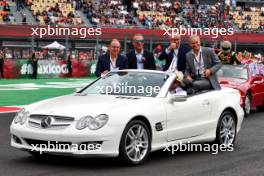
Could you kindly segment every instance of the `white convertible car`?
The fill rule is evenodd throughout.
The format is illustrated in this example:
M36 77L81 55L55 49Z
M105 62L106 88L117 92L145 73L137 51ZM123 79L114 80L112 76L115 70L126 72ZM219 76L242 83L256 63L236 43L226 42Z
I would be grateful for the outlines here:
M84 88L73 94L50 99L38 102L27 106L17 113L10 127L11 137L11 146L19 149L26 150L35 155L42 153L82 156L118 156L122 159L130 164L141 164L148 156L149 152L161 149L172 144L192 142L208 142L213 141L219 144L229 145L234 143L237 134L241 127L244 115L243 110L240 105L240 95L237 90L229 88L224 88L221 90L213 90L205 91L188 96L172 94L168 91L175 79L175 74L170 74L158 71L123 70L121 71L111 72L105 76L96 80Z

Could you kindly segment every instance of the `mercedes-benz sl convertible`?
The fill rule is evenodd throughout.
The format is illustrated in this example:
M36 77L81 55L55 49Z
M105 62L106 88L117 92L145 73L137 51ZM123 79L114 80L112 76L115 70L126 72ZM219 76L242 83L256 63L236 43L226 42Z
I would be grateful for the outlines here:
M119 157L130 164L141 164L148 156L149 152L165 148L168 145L180 143L214 142L220 144L229 145L234 143L237 134L241 127L244 115L243 110L240 105L240 95L237 90L230 88L224 88L221 90L212 90L204 91L191 95L181 95L173 94L169 91L171 86L174 82L176 75L158 71L124 70L112 72L103 77L99 78L85 87L75 93L68 95L42 101L29 105L17 113L10 127L11 137L11 146L20 149L28 151L36 156L42 153L81 156L106 156Z

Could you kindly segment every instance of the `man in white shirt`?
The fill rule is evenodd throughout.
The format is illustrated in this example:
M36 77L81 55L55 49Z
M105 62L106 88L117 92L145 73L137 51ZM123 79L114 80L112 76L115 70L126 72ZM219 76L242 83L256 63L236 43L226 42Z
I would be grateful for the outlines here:
M108 50L110 51L103 55L101 55L98 59L98 61L96 67L96 71L95 73L97 77L103 76L107 74L109 71L113 71L118 70L127 69L128 65L127 58L124 56L120 55L120 51L121 45L118 39L112 39L109 46Z
M159 54L158 59L160 60L164 60L166 61L165 66L163 70L166 71L173 72L177 70L180 71L184 72L186 67L186 53L190 51L190 49L187 45L181 44L181 36L177 34L178 35L169 36L169 41L170 43L168 47L163 51Z

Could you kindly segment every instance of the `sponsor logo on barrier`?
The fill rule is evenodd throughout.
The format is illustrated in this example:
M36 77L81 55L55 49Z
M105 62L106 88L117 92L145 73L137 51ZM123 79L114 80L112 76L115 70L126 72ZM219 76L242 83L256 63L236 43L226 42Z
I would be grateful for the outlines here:
M68 72L67 65L65 64L59 65L55 65L50 64L46 65L39 65L38 68L38 74L67 74ZM33 72L32 66L29 64L23 64L21 68L21 74L32 74Z

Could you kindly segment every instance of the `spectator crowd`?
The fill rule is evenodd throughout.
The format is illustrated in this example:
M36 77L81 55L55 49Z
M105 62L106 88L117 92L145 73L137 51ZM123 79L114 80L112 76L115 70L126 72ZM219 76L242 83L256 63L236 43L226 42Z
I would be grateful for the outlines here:
M7 1L6 3L6 0L1 0L0 3L0 11L1 13L0 16L1 14L0 19L0 23L14 24L15 22L14 14L12 13L11 12L10 5Z
M17 9L18 12L25 7L32 11L32 13L38 23L42 25L54 24L63 25L80 25L84 23L80 16L80 12L84 14L84 15L92 25L102 27L113 27L124 28L143 27L149 29L179 28L187 28L191 27L196 28L228 28L232 27L238 30L253 32L264 32L264 6L255 7L241 6L237 6L236 1L219 0L214 4L200 4L198 0L194 1L195 3L191 5L190 0L183 1L175 0L144 0L146 1L134 0L129 1L127 0L15 0ZM10 9L10 5L5 0L1 0L1 7L0 5L1 15L0 22L9 23L15 23L15 18ZM23 22L26 23L26 17L22 13Z

